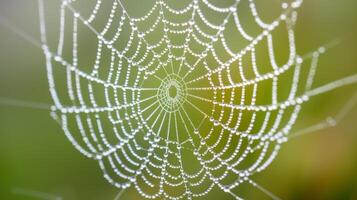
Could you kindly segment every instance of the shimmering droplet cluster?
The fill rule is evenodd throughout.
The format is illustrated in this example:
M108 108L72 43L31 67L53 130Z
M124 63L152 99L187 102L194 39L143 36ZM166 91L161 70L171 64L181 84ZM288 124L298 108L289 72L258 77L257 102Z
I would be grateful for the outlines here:
M179 9L171 7L169 2L157 0L147 13L140 17L133 17L120 0L107 1L97 0L90 13L81 13L77 6L88 6L88 2L83 0L64 0L61 5L60 29L57 51L52 51L46 42L44 21L41 21L43 48L47 61L47 71L51 95L54 102L53 115L61 124L65 134L76 149L86 156L97 160L105 178L116 187L123 188L134 186L141 195L147 198L182 199L191 199L205 195L215 187L239 200L239 195L235 193L235 188L245 182L258 187L251 179L252 175L265 169L275 158L297 118L302 104L309 100L319 55L323 53L323 48L303 58L296 54L294 26L297 16L296 9L301 5L302 0L295 0L291 3L282 3L281 14L274 20L268 23L261 18L254 0L235 0L227 7L219 7L207 0L193 0ZM273 32L280 26L285 26L288 46L288 60L281 64L276 63L273 41ZM95 41L91 41L97 46L95 60L89 71L82 68L83 52L87 49L79 43L83 29L96 37ZM243 1L247 2L249 6L245 13L249 13L259 32L255 34L251 33L241 21L239 9ZM247 45L237 49L228 42L227 29L232 27ZM259 66L257 49L261 43L265 43L269 66ZM66 74L65 93L57 84L55 65ZM303 61L312 59L304 86L301 90L301 70ZM268 103L258 102L261 86L269 85L263 89L266 96L269 92ZM292 72L292 83L280 83L279 78L288 72ZM66 58L63 52L67 44L71 42L72 58ZM289 86L285 99L279 98L281 85ZM208 11L217 16L215 23L207 17L204 10ZM157 41L150 41L152 34L161 35ZM181 43L175 43L171 37L181 37ZM106 22L98 27L99 17ZM67 28L72 33L68 42ZM192 162L187 162L186 156L190 157ZM245 161L252 161L248 166ZM247 71L252 71L250 77Z

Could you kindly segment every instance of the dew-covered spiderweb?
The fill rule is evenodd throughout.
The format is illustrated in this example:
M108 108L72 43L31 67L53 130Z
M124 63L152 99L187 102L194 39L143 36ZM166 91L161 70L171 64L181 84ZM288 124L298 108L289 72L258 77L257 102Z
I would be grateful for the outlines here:
M52 11L44 10L41 17L42 44L46 59L48 79L53 102L52 115L61 125L66 136L76 149L87 157L97 160L107 182L119 188L135 187L139 194L147 198L182 199L192 199L203 196L216 189L226 193L237 199L242 199L236 189L243 183L263 189L252 180L252 176L268 167L277 155L282 144L288 141L288 135L296 121L303 105L311 97L352 81L355 77L325 87L313 88L319 58L327 48L321 47L310 53L301 56L297 53L294 28L297 20L297 11L303 0L296 0L288 2L255 0L186 0L174 1L170 0L142 1L107 0L88 1L82 0L64 0L58 8L59 15L58 24L46 24L47 17Z

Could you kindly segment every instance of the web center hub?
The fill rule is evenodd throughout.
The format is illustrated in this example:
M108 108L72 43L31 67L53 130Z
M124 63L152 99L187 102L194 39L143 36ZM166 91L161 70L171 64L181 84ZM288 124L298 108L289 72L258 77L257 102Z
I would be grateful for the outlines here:
M185 101L187 93L186 88L186 86L182 78L175 74L170 74L164 79L162 81L157 93L157 97L159 100L160 104L163 108L165 110L168 112L174 112L178 110Z

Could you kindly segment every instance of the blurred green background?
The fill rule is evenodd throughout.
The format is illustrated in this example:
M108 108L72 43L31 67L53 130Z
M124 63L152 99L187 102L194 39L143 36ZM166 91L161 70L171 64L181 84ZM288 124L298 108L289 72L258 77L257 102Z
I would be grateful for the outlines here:
M59 196L66 200L77 199L113 199L119 191L104 179L96 161L87 159L73 148L58 125L49 115L49 111L8 105L0 105L0 199L36 199L14 192L17 188L44 192ZM265 171L254 176L255 181L283 199L357 199L357 107L354 107L348 115L338 126L293 139L284 145L277 158ZM320 60L316 86L350 75L357 73L357 0L306 0L299 12L296 34L298 53L303 54L315 49L321 45L338 38L342 39L341 43L328 51ZM41 50L26 41L3 26L0 26L0 100L6 104L12 99L51 104L47 81L44 57ZM294 129L296 130L323 120L328 116L336 114L356 91L356 85L345 87L314 98L306 104ZM14 25L39 41L40 36L39 32L37 0L0 0L0 17L7 20L10 25ZM247 199L269 199L260 191L251 187L243 190L241 196ZM141 199L133 188L124 193L121 199ZM53 5L54 13L58 14L58 1L52 0L44 2ZM210 193L206 199L217 199L221 194ZM57 19L49 10L50 18ZM278 0L269 0L276 4Z

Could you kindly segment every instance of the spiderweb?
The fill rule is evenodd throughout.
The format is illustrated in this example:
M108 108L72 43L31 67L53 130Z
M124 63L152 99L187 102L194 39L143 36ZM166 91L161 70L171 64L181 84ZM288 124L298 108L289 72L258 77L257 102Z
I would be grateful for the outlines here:
M146 7L146 1L130 10L124 1L118 0L89 2L82 0L64 0L60 7L60 14L57 50L51 51L43 15L41 23L43 49L46 56L49 87L54 102L52 116L60 122L65 134L76 149L89 158L97 160L106 180L118 188L135 187L139 194L147 198L190 199L206 195L215 188L240 199L237 189L243 182L261 188L250 177L263 170L274 160L282 144L287 141L289 132L297 119L303 103L321 91L312 89L319 57L325 50L324 46L305 56L299 56L296 51L294 29L301 0L280 4L274 17L264 21L259 11L266 9L258 6L255 0L218 1L200 0L172 2L158 0ZM133 15L138 9L141 16Z

